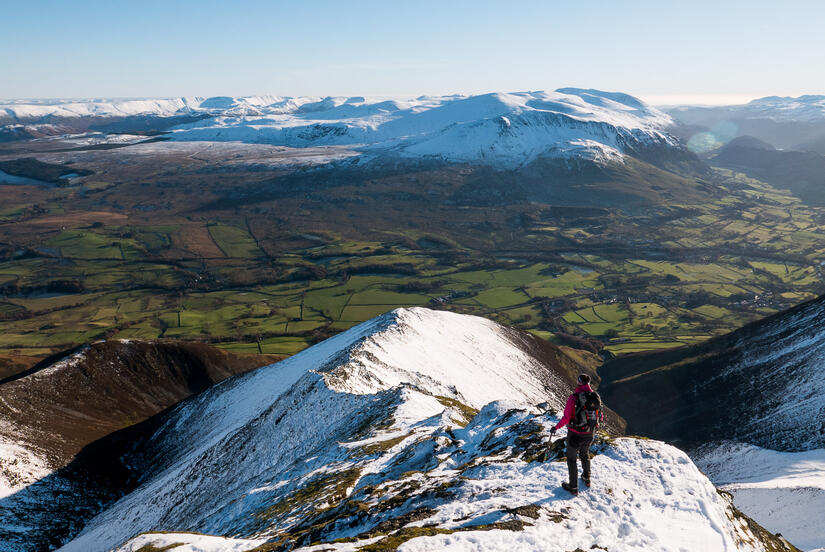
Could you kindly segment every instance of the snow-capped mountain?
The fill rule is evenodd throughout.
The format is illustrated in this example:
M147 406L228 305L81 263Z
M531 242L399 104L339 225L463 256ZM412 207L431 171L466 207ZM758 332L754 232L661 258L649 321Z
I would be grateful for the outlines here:
M713 112L726 111L738 117L749 119L768 119L778 122L808 122L825 121L825 95L804 95L799 97L781 96L770 96L752 100L746 104L705 108L689 106L675 107L669 110L678 118L682 114L703 112L709 114Z
M754 100L746 104L714 107L686 106L674 107L666 110L679 125L669 130L681 138L694 150L702 150L718 148L736 137L751 136L784 150L808 151L825 153L825 95L807 95L798 97L784 97L772 96Z
M770 529L808 547L825 547L825 534L821 522L821 510L812 505L825 503L825 482L820 475L825 467L825 322L825 296L703 344L679 350L616 359L599 371L609 382L603 391L607 401L628 419L628 431L680 442L715 483L732 492L742 510Z
M342 98L292 98L268 97L111 101L72 102L45 104L6 103L0 106L10 123L37 125L75 117L162 117L199 116L197 121L175 126L168 135L176 141L234 141L271 144L298 148L326 145L347 146L366 154L394 155L402 158L477 163L506 168L521 167L539 158L580 158L602 162L619 161L626 155L661 147L677 147L677 141L662 130L673 123L669 116L626 94L563 87L555 92L494 93L475 96L420 97L412 100L366 99L362 97Z
M594 449L594 486L573 498L557 487L567 473L565 464L558 461L562 439L550 443L549 433L581 367L563 349L478 317L414 308L394 311L344 332L282 362L224 381L163 415L120 461L138 477L132 491L106 507L60 550L75 551L162 549L176 544L182 550L365 550L474 550L769 550L795 550L736 511L681 451L659 442L602 436ZM621 431L622 421L608 410L607 430ZM26 549L19 541L0 550ZM541 402L550 403L548 413L535 408Z

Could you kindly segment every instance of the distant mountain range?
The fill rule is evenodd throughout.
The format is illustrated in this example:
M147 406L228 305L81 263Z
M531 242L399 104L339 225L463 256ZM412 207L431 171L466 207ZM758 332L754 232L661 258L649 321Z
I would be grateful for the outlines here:
M116 128L115 119L124 128L149 119L169 119L160 123L174 141L236 141L302 147L325 145L345 146L373 154L487 164L507 168L520 167L540 157L577 158L611 161L651 148L678 145L663 129L672 124L671 118L630 95L572 88L548 92L496 93L474 96L420 97L413 100L369 100L362 97L338 98L225 97L153 100L11 103L0 104L0 121L7 136L18 135L58 133L87 125L87 129ZM168 129L168 122L180 123ZM95 124L82 122L96 118Z
M704 107L696 106L673 107L666 110L678 124L670 130L686 142L694 135L704 132L709 133L722 144L737 136L752 136L770 144L776 148L825 153L825 95L807 95L794 98L772 96L758 99L742 105Z
M739 106L677 106L661 111L627 94L575 88L561 88L553 92L492 93L474 96L422 96L411 100L356 97L294 97L266 96L156 99L8 100L0 103L0 141L92 132L171 133L167 136L180 141L237 141L299 147L334 145L383 154L390 152L402 157L477 163L511 168L520 167L540 157L581 158L611 161L651 148L678 145L674 135L687 143L696 133L709 132L724 143L737 136L754 136L780 149L825 152L825 96L765 97Z

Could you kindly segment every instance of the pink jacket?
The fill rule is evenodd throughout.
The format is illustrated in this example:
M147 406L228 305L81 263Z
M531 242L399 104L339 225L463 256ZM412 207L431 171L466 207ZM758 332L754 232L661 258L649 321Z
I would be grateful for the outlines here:
M562 428L570 422L575 413L575 406L577 398L576 394L583 391L592 392L593 390L589 384L582 384L575 388L574 392L567 400L563 415L561 419L555 427L554 429L557 430ZM568 431L581 434L583 433L568 427Z

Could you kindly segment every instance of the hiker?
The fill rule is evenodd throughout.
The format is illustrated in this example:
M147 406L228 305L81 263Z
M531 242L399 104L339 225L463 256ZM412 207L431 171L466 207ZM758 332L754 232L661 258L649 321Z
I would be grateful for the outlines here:
M591 479L589 450L594 438L595 430L602 419L600 398L593 390L590 385L591 378L586 374L579 374L577 381L577 386L567 401L562 418L551 430L551 438L558 430L567 425L568 431L566 442L566 453L569 476L569 482L563 482L562 487L574 495L578 495L578 476L577 457L581 459L582 467L582 479L586 487L590 487Z

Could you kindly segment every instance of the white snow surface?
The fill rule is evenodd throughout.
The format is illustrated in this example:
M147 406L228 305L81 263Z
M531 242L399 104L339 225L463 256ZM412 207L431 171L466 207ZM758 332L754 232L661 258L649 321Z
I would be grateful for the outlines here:
M0 499L6 498L29 485L47 476L52 471L47 460L39 455L34 451L9 441L0 435ZM3 432L9 434L14 432Z
M496 512L511 504L537 504L548 508L545 514L560 513L567 518L559 523L537 523L520 531L497 530L486 532L469 531L415 539L401 546L399 551L410 552L446 550L467 551L569 551L578 548L588 550L595 546L617 551L711 550L721 552L748 549L738 544L741 533L728 517L728 508L711 483L699 471L682 451L660 442L618 439L611 448L594 458L592 468L596 484L573 499L555 485L566 477L566 464L554 462L528 464L510 463L480 467L476 472L466 473L473 481L467 485L474 493L486 497L472 503L456 500L441 508L427 522L438 521L440 526L458 527L463 516L478 510Z
M298 531L322 512L350 503L365 505L370 513L364 517L360 506L338 511L342 522L324 526L323 545L302 549L351 551L377 539L373 536L349 543L332 543L337 539L359 535L381 522L424 507L428 513L407 526L434 524L455 534L413 538L401 550L526 550L567 551L596 544L615 550L763 550L759 543L748 545L748 528L683 452L659 442L622 439L600 446L593 465L595 486L574 499L557 487L567 474L564 462L535 461L535 453L545 450L556 416L539 413L533 405L547 400L559 412L570 390L560 377L520 348L512 332L486 319L421 308L398 309L353 328L284 361L226 381L176 408L152 438L143 483L134 491L106 509L60 550L90 552L117 549L124 552L139 548L133 536L149 531L179 532L164 543L185 542L188 550L245 550L260 539ZM493 528L483 532L472 527L520 519L531 524L520 530ZM538 518L523 518L507 509L528 505L536 506ZM186 532L234 537L222 549L219 541Z
M562 382L550 382L558 392L539 381L540 364L510 342L502 327L486 319L418 308L399 309L350 329L288 359L218 385L178 408L154 439L168 456L163 470L137 490L94 519L77 539L66 546L66 550L91 550L120 543L125 536L166 524L191 526L193 512L178 505L181 495L197 505L198 516L229 501L232 495L241 500L272 477L270 470L282 470L315 448L326 446L338 431L350 431L354 418L367 412L370 403L396 401L394 397L374 393L395 387L391 394L405 395L404 385L417 385L433 394L446 395L476 407L503 396L534 404L550 398L557 409L563 405ZM226 518L201 520L212 529L226 529ZM257 455L239 458L236 446L259 451ZM206 477L210 461L224 476ZM231 456L235 470L226 475L225 464Z
M57 372L60 372L71 368L86 359L86 355L89 349L89 345L85 345L75 352L56 362L44 368L27 375L24 377L31 380L40 379L51 376Z
M176 552L243 552L251 549L263 543L266 539L236 539L206 535L201 535L190 533L144 533L130 540L122 546L117 548L116 552L138 552L142 547L151 546L155 549L163 549L168 546Z
M737 507L765 527L786 537L789 541L806 550L825 547L825 527L822 522L822 516L825 511L825 450L819 449L800 452L780 452L742 443L727 442L707 447L693 456L697 464L716 485L732 494Z
M406 100L356 97L294 98L268 96L116 101L96 100L79 102L27 103L17 101L0 104L0 111L13 121L37 121L61 117L168 116L195 114L209 115L205 119L176 127L170 136L179 141L235 141L296 147L327 146L347 146L361 152L392 152L400 157L489 164L505 167L518 167L541 157L563 158L582 157L599 161L619 161L627 151L650 145L676 145L676 141L662 130L673 123L669 116L629 95L588 89L564 88L551 92L492 93L474 96L427 96Z

